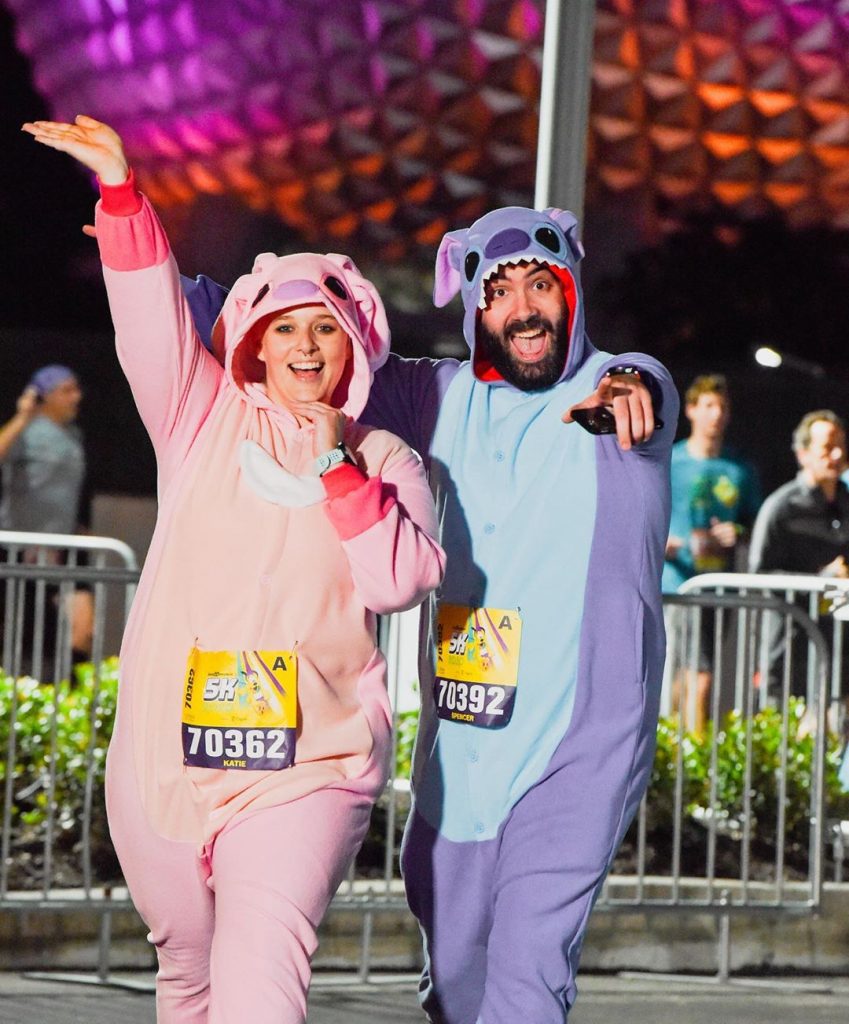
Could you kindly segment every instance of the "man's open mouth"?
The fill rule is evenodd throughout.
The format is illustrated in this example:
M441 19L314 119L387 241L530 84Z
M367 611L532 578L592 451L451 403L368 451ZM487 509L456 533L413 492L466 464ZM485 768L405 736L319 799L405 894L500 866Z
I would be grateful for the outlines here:
M535 362L545 355L549 347L549 333L544 327L538 326L518 331L514 331L509 334L511 348L516 356L524 362Z

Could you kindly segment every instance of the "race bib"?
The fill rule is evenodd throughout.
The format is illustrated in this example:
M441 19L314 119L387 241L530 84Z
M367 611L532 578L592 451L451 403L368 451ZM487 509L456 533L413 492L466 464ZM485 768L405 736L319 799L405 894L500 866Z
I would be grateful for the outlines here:
M434 698L438 716L444 720L490 728L502 728L508 724L512 716L518 679L518 670L522 623L518 609L474 608L456 605L440 605L437 622L436 671Z
M294 763L297 716L297 661L294 653L289 651L202 651L193 647L188 658L182 717L182 740L185 766L221 769L274 770L286 768Z

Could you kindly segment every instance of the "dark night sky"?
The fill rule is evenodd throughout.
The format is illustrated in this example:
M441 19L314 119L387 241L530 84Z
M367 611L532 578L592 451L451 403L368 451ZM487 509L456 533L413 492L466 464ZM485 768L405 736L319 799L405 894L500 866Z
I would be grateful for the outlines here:
M0 236L3 240L3 288L0 306L0 422L13 414L15 401L33 370L49 362L64 362L77 371L86 392L79 421L86 437L89 468L88 492L152 493L155 486L155 468L151 446L136 414L130 392L120 372L114 352L109 316L94 241L82 234L81 226L91 221L95 195L90 179L67 157L40 147L20 129L21 122L48 116L47 107L32 87L27 61L15 50L10 15L0 6L0 112L2 159L0 163Z
M27 60L14 48L11 16L0 6L0 63L3 87L0 91L3 160L0 164L0 220L5 241L4 293L0 321L1 326L107 327L108 321L101 289L97 287L95 244L81 233L81 225L90 220L95 196L90 181L63 155L45 151L19 128L23 121L49 116L46 106L32 87Z

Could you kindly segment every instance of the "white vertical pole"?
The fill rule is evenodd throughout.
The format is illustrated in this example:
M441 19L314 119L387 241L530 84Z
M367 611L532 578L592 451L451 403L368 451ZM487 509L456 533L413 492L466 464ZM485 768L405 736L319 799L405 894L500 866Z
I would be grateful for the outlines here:
M547 0L545 20L535 195L534 204L537 209L553 206L571 210L580 220L583 212L586 169L586 155L596 0Z

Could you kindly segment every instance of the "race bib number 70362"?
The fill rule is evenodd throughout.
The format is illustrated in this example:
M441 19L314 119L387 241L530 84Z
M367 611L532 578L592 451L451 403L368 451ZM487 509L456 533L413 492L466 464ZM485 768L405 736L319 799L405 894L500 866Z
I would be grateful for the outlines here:
M297 663L294 653L289 651L203 651L193 647L188 659L182 718L183 761L186 766L221 769L274 770L290 767L294 761L297 718Z

